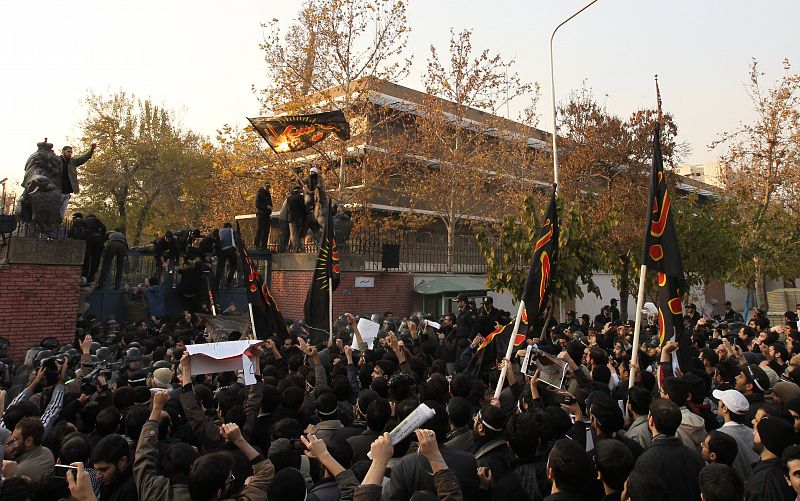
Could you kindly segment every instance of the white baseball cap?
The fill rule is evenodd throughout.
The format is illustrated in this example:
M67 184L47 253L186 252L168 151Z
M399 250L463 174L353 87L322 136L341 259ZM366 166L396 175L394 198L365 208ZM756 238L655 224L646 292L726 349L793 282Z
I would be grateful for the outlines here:
M313 173L318 173L318 169L315 167L311 167L310 172Z
M749 402L743 394L737 390L733 389L729 390L714 390L711 395L716 399L723 402L730 411L736 414L743 414L747 412L749 408Z

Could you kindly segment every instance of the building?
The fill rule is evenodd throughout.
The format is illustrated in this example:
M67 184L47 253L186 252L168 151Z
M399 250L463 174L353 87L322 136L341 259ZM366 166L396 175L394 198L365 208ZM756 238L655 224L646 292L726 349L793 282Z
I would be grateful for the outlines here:
M721 162L709 162L711 163L695 164L678 166L675 170L676 173L687 178L719 188L724 189L726 182L726 174L724 166Z

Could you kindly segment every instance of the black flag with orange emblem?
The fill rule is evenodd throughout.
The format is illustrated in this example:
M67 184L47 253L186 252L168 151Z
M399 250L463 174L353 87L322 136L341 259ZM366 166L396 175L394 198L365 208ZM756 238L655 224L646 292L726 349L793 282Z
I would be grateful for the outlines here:
M279 345L290 336L287 326L279 309L256 265L249 255L242 241L239 226L237 221L237 230L234 235L235 242L241 261L242 274L244 275L248 302L252 307L253 323L254 334L257 339L268 339L275 336Z
M306 115L295 115L291 116L248 118L252 125L276 153L282 153L300 151L310 147L322 141L331 134L334 134L342 140L348 140L350 136L350 127L342 110Z
M555 186L554 187L549 206L534 249L534 254L522 298L525 305L523 313L523 323L536 322L541 311L543 311L547 303L557 269L559 241L559 230Z
M314 332L310 333L312 338L327 340L330 323L330 293L338 288L340 280L340 272L339 255L333 233L332 212L332 207L330 199L328 205L328 213L312 279L304 307L304 314L306 323Z
M642 262L650 269L657 272L658 292L658 325L661 346L670 340L676 340L681 348L678 352L678 362L684 370L690 342L683 328L683 314L682 297L688 289L684 274L681 256L671 208L671 203L664 171L662 154L660 144L660 124L656 123L653 144L653 162L650 179L649 197Z

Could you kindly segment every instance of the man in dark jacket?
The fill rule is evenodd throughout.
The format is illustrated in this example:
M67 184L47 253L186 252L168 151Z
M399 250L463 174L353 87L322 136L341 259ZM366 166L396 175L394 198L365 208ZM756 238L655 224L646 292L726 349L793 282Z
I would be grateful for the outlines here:
M304 198L300 187L294 187L287 199L288 213L288 220L291 226L291 250L294 252L299 252L303 250L303 240L308 229L307 212Z
M677 404L666 399L657 399L651 403L648 424L653 436L650 447L639 457L635 464L633 472L642 471L648 472L664 480L669 487L666 500L674 501L700 501L700 491L698 477L704 463L699 453L685 446L675 435L682 421L682 414Z
M504 431L509 445L516 457L512 463L512 471L502 479L496 482L492 494L493 501L538 501L542 499L546 485L540 485L537 476L537 462L544 459L537 454L540 444L540 430L542 411L537 409L537 411L520 414L513 414L509 419Z
M111 434L99 441L92 451L92 459L101 487L100 501L125 501L137 498L136 487L132 473L133 464L131 451L126 439L119 434Z
M257 228L254 243L254 247L262 249L266 249L268 244L270 229L270 219L273 207L272 199L270 191L270 185L268 180L263 187L260 187L257 193L255 202L256 206Z
M745 487L745 496L748 501L766 501L791 500L795 498L795 494L793 490L784 479L784 471L780 458L784 450L792 444L794 436L793 426L780 418L765 416L760 419L754 430L754 449L760 454L760 460L753 465L752 475Z
M101 290L107 281L111 270L112 261L116 258L116 271L113 289L119 289L122 280L124 269L124 264L127 258L128 246L124 230L123 228L118 227L108 233L108 240L104 252L102 269L99 280L98 286Z
M607 323L613 322L611 311L611 307L608 305L604 305L601 309L601 313L596 316L593 323L598 332L602 332L604 329Z
M493 297L487 296L484 300L482 305L478 313L479 327L479 332L484 337L495 329L495 324L501 322L504 312L498 309L493 306Z
M454 396L447 402L447 411L451 430L447 433L445 445L450 448L471 452L475 449L475 436L470 425L472 422L472 413L469 401L462 397L458 396Z
M163 272L167 271L171 274L179 253L177 240L172 231L166 231L165 235L159 238L154 241L155 276L160 280Z
M93 213L89 213L84 219L85 226L84 239L86 242L86 251L88 258L88 270L86 267L87 262L83 263L85 267L84 272L88 283L94 282L95 276L100 266L101 258L103 251L103 247L107 237L107 228L99 218Z
M545 498L545 501L582 501L584 493L594 477L591 460L580 444L575 441L567 439L560 439L554 445L549 455L547 465L547 476L551 483L551 494Z
M360 434L346 439L353 451L352 461L354 462L369 460L367 455L370 450L370 446L377 438L381 436L388 422L391 418L392 411L388 401L382 398L378 398L369 404L366 414L367 429Z
M499 408L486 404L476 415L474 419L473 432L475 436L475 443L474 454L479 466L491 470L491 478L496 481L502 479L511 471L511 466L514 456L503 435L503 431L506 424L506 417Z
M424 403L436 412L434 416L424 425L434 431L441 454L449 469L455 473L465 501L472 501L477 499L478 488L477 463L473 455L466 452L447 448L443 443L447 433L448 421L445 409L439 402L428 401ZM383 501L408 501L416 491L436 492L435 484L428 460L422 454L407 454L392 469L390 480L383 493Z
M216 273L215 286L222 287L221 281L227 265L227 273L225 281L225 287L230 288L232 284L237 265L236 261L237 251L235 246L233 229L230 223L226 222L218 232L219 238L216 242L216 247L215 252L218 259Z
M459 339L472 339L477 332L478 326L477 316L474 310L471 309L468 304L468 296L464 293L460 293L453 301L457 303L459 312L457 318L456 334Z
M62 154L59 158L61 165L61 172L59 177L56 181L56 185L60 184L62 196L62 204L60 213L62 220L66 212L72 193L80 194L77 172L77 168L88 161L92 156L96 148L96 143L92 143L89 151L78 157L73 157L73 148L65 145L62 149Z

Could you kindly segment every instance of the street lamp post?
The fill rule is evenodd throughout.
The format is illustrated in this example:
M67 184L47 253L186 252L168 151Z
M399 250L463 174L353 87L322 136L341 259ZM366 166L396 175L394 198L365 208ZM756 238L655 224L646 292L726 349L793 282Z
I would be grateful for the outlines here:
M559 180L559 170L557 146L557 116L555 92L553 57L553 42L556 32L564 25L589 7L598 0L592 0L556 26L551 35L549 48L551 83L552 117L553 132L552 137L553 163L553 171L554 183L557 187Z

